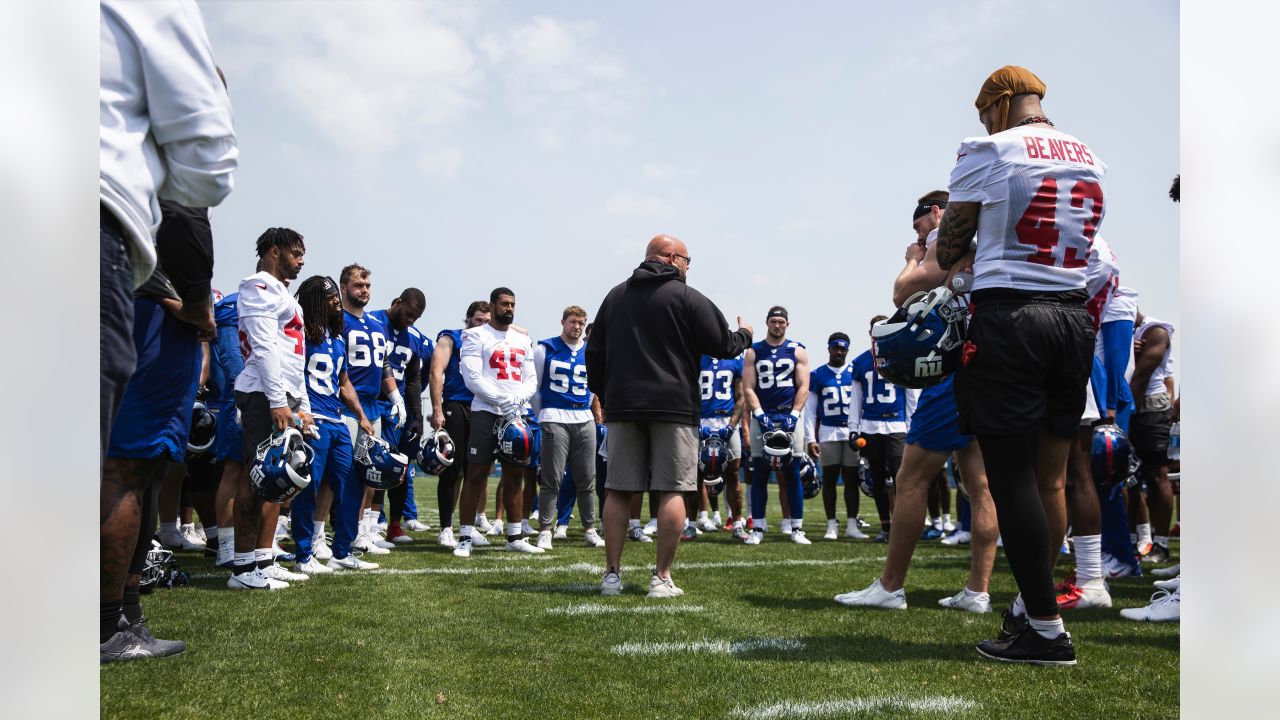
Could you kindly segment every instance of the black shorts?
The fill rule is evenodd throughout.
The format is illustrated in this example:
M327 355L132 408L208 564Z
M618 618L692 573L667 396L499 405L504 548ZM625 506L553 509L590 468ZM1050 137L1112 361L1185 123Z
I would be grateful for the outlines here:
M1172 410L1163 410L1133 414L1130 420L1129 439L1139 459L1149 468L1167 466L1170 462L1167 454L1172 422Z
M1042 293L1004 289L976 290L972 296L972 318L962 363L955 376L955 392L961 433L968 434L1014 435L1043 430L1064 438L1075 438L1085 405L1085 391L1092 369L1095 335L1085 304L1087 296L1084 291Z
M242 453L241 462L247 466L254 462L258 446L271 435L273 428L268 400L263 392L244 393L236 390L236 407L240 410L243 433L242 438Z
M875 434L866 436L867 444L860 452L863 457L867 458L873 479L890 483L900 469L905 447L905 433L893 433L891 434Z
M477 464L490 467L495 459L497 446L497 439L495 433L495 427L500 417L494 413L483 411L473 411L467 446L467 461L469 465Z
M445 418L443 428L454 442L454 447L461 452L455 452L455 460L453 464L439 475L442 480L451 481L464 477L468 461L469 435L471 423L471 414L470 401L444 401L441 406Z

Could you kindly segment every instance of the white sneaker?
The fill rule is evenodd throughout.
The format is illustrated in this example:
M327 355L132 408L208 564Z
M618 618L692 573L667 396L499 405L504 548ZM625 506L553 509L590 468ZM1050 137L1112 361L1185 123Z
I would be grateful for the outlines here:
M657 533L657 520L652 518L643 526L643 533L647 536L651 536Z
M857 520L849 520L846 527L845 536L846 538L855 539L868 539L868 536L858 527Z
M710 517L705 517L698 520L696 524L698 529L704 532L715 532L720 528Z
M564 525L557 525L554 530L553 539L560 540L568 540L568 526Z
M467 558L471 557L473 543L470 537L463 536L458 542L456 546L452 551L453 555L457 557Z
M613 596L622 594L623 586L619 574L615 572L607 572L604 577L601 584L601 596Z
M403 526L405 530L415 532L428 532L431 528L426 524L417 519L412 519L404 522Z
M595 528L590 528L585 531L584 538L584 545L587 547L604 547L606 543Z
M835 596L835 601L845 606L856 607L875 607L879 608L903 610L907 609L907 603L904 590L900 589L894 592L890 592L884 589L877 578L871 585L864 589Z
M196 542L187 536L175 527L172 531L161 530L159 534L159 541L165 548L174 551L203 551L205 544Z
M954 523L950 520L944 520L941 529L945 534L950 534L955 532L957 528Z
M179 533L191 542L203 547L208 543L203 533L197 525L193 523L189 523L179 526Z
M968 531L960 530L941 539L939 544L953 546L970 544L972 540L972 534Z
M1156 588L1170 592L1173 592L1180 589L1180 576L1165 580L1158 580L1153 583Z
M765 533L761 530L752 530L747 536L743 543L747 545L757 545L761 544Z
M531 526L528 520L521 520L521 533L527 535L532 535L536 532Z
M457 547L458 542L454 535L453 531L451 527L446 527L439 532L438 539L438 544L444 547L452 549Z
M1126 619L1138 621L1153 622L1176 622L1180 620L1180 589L1172 592L1162 590L1154 594L1149 605L1141 608L1128 608L1120 610L1120 615Z
M335 557L328 561L327 567L335 571L356 570L370 570L379 569L379 564L365 561L352 554L340 559Z
M277 519L277 525L275 531L274 537L279 538L288 536L290 532L291 524L290 516L286 514L280 514Z
M331 537L329 533L324 533L323 537L313 537L312 550L313 557L323 562L330 560L333 556L332 550L330 546L331 542Z
M507 542L504 547L504 550L508 551L532 554L541 554L546 551L539 547L532 545L524 538L520 538L513 542Z
M532 522L538 521L540 517L540 511L536 509L530 513L528 520Z
M382 547L375 543L371 536L365 534L357 537L352 546L354 549L358 549L371 555L385 555L390 554L390 550Z
M386 540L384 536L376 532L370 534L369 537L370 542L377 547L389 551L395 548L396 545Z
M979 614L992 612L989 593L981 593L975 597L970 596L966 590L962 589L956 595L940 599L937 603L944 608L963 610Z
M475 527L479 529L481 533L487 533L492 529L493 525L484 515L476 515L474 523Z
M204 526L201 522L195 522L192 526L193 538L198 539L199 542L207 544L209 540L206 534Z
M1067 593L1058 596L1059 609L1085 609L1099 607L1108 608L1112 606L1112 598L1103 579L1096 581L1090 581L1090 585L1074 586L1068 589Z
M714 525L718 528L725 526L724 520L723 522L720 511L716 511L712 514L711 519Z
M305 562L295 565L295 570L301 573L312 575L328 573L334 572L334 570L322 564L314 555Z
M504 522L495 522L491 524L490 529L482 534L489 536L498 536L504 534Z
M475 547L487 547L493 544L487 539L483 533L475 532L473 531L471 538L472 545Z
M274 563L262 570L263 574L267 577L273 579L286 582L301 582L309 579L309 575L299 572L291 572L278 564Z
M552 542L552 535L551 531L539 531L537 541L536 547L542 550L550 550L554 549Z
M671 578L663 580L658 577L655 570L652 574L648 592L646 597L651 598L672 598L684 595L684 591L676 586Z
M238 574L233 573L227 581L228 587L232 589L265 590L276 590L289 587L289 583L267 577L261 570L255 567L253 570Z
M803 545L812 545L811 541L807 539L803 530L797 529L791 532L791 541L796 544Z
M1149 571L1152 576L1160 578L1170 578L1180 576L1180 564L1175 564L1170 566L1162 568L1154 568Z
M1114 579L1132 576L1134 573L1134 568L1132 564L1119 561L1109 554L1103 553L1103 568L1107 578Z
M639 526L632 526L628 528L628 534L627 536L629 540L645 543L649 543L653 542L652 538L644 534L643 529Z

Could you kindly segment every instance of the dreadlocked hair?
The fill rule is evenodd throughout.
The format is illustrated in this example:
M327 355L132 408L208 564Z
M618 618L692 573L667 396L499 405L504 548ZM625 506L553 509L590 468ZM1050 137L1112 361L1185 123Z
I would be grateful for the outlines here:
M1180 202L1180 173L1174 179L1169 191L1169 197L1175 202Z
M327 332L330 337L340 337L343 329L343 318L341 312L333 310L330 299L330 288L336 289L336 285L332 279L325 276L316 275L308 278L299 285L295 297L302 309L304 322L304 332L307 343L316 344L323 341Z
M296 246L305 250L305 245L301 234L289 228L277 227L272 227L263 232L257 240L256 248L258 257L263 258L274 247L278 247L282 250L286 250Z

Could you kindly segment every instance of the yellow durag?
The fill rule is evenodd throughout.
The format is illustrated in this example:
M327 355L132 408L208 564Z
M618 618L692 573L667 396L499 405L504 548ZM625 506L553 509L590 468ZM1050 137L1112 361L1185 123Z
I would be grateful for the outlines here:
M1010 98L1015 95L1024 94L1035 94L1043 99L1047 87L1034 73L1022 67L1009 65L1001 68L992 73L983 84L975 104L979 114L994 104L996 108L996 133L1007 129Z

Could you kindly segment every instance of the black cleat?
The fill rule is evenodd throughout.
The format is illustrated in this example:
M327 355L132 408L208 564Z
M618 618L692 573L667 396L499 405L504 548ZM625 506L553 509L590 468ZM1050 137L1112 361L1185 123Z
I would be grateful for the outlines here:
M1000 633L997 639L1004 641L1011 639L1018 634L1025 630L1030 628L1029 622L1026 615L1017 616L1013 614L1012 609L1002 611L1002 623Z
M1164 563L1169 561L1170 555L1168 548L1157 544L1153 544L1152 548L1148 554L1141 557L1141 563Z
M100 643L100 664L118 661L143 659L172 656L184 652L186 647L184 641L157 640L150 632L145 623L145 617L134 623L128 625L122 617L118 632L105 643Z
M1047 639L1030 627L1028 622L1027 627L1006 639L985 640L977 645L977 650L982 656L1004 662L1059 666L1073 666L1077 664L1075 650L1068 633L1063 632L1053 639Z
M870 542L877 543L888 543L890 535L888 531L883 530L872 538Z

